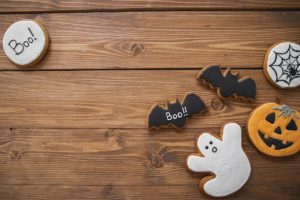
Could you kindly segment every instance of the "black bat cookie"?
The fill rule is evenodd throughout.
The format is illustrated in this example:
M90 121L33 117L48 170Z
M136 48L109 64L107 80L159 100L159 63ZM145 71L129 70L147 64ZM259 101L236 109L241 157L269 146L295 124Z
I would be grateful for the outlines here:
M205 110L205 106L202 100L198 96L193 93L189 93L185 95L184 99L181 104L177 98L175 102L167 102L167 108L164 108L158 105L154 105L151 109L148 115L148 128L155 128L172 126L178 128L182 127L185 123L186 119L191 117L195 114L199 114L201 111Z
M255 100L256 92L256 85L253 79L248 77L245 77L241 79L239 79L239 74L234 75L233 73L232 75L230 68L228 68L226 72L223 74L221 70L220 66L211 66L201 70L198 76L198 79L203 80L214 88L217 88L217 91L220 97L226 98L231 96L234 95L241 98L246 99Z

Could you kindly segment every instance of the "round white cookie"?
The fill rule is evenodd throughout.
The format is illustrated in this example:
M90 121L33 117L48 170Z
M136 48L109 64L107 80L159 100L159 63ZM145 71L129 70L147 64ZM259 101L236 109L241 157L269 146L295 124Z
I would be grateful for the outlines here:
M3 48L5 53L10 60L14 63L21 66L27 66L32 65L36 63L43 57L46 52L48 48L49 40L48 34L45 28L38 23L32 20L22 20L17 22L16 22L9 27L6 31L3 38Z
M264 67L264 72L268 80L274 85L280 88L294 88L300 86L300 45L290 42L281 42L283 43L278 43L272 46L269 50L265 58Z

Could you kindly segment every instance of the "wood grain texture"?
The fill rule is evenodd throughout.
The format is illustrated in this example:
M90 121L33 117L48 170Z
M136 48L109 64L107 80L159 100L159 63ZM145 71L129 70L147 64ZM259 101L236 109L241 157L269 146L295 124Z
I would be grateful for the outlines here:
M0 198L7 200L25 199L28 200L50 200L48 199L63 200L69 199L76 200L80 200L84 199L91 200L97 200L101 199L108 200L133 200L137 199L142 200L160 200L177 199L179 200L212 199L207 196L205 196L194 189L198 186L193 185L177 186L124 186L115 185L97 186L55 186L51 185L45 186L25 185L5 186L1 185L0 188ZM225 199L284 199L297 200L299 195L294 189L294 193L287 193L286 187L276 187L272 189L263 184L259 187L253 184L252 187L255 188L255 192L251 193L247 193L240 191L236 194ZM277 189L274 193L273 189Z
M1 134L0 147L0 197L7 199L43 199L51 197L55 199L67 198L73 192L76 199L151 199L198 199L203 198L208 199L204 194L199 192L197 184L204 174L189 174L186 169L185 162L187 155L196 151L194 143L195 139L200 133L208 130L215 133L219 133L219 128L211 128L204 124L198 129L185 129L177 134L171 131L160 130L153 134L144 129L0 129ZM235 199L245 198L266 199L274 198L279 199L296 199L299 195L299 187L300 181L299 176L293 176L300 173L299 154L291 157L280 159L268 157L258 152L249 142L245 133L243 139L243 147L250 159L252 166L252 174L247 184L237 193L231 197Z
M249 0L183 0L159 0L161 1L153 0L116 0L112 1L108 0L59 0L42 0L44 1L34 0L27 1L19 0L2 0L1 2L0 13L17 12L54 12L61 11L59 12L68 11L98 11L121 10L192 10L265 10L300 9L300 4L298 0L255 0L257 1Z
M0 15L0 38L2 38L5 31L10 24L17 20L28 18L42 21L48 29L51 41L49 50L42 62L31 68L19 68L10 63L4 53L0 47L0 69L13 70L27 69L40 70L71 69L137 69L154 68L158 69L165 68L197 68L212 64L243 68L257 68L262 67L265 53L270 46L277 42L288 40L300 43L300 17L300 12L293 12L147 12L103 13L76 13L29 15Z
M43 23L49 31L51 42L49 50L42 62L32 68L19 68L10 63L0 47L0 199L11 200L57 200L108 199L120 200L129 199L148 200L159 199L212 199L198 190L198 183L203 174L190 174L185 167L185 160L188 155L195 152L195 138L204 131L219 133L220 126L225 122L234 121L243 126L243 146L252 164L252 173L247 185L227 199L299 199L300 193L300 154L285 158L271 158L260 153L250 144L245 131L245 123L250 112L261 103L270 102L285 103L300 111L300 88L292 90L281 90L273 88L263 76L262 66L265 52L274 43L286 40L300 43L300 0L189 0L185 1L173 0L133 0L100 1L94 0L47 0L43 1L3 0L0 4L0 39L11 23L21 19L35 19ZM209 89L195 79L199 69L210 64L219 64L224 67L238 68L242 76L250 75L257 82L257 100L254 104L233 100L222 101L218 98L215 91ZM147 112L154 103L164 104L166 100L181 99L186 92L194 92L202 98L209 111L188 121L184 129L165 129L154 131L147 130L145 124Z
M300 111L300 88L293 90L279 90L272 87L264 77L262 70L240 70L241 77L248 75L254 79L257 85L257 100L254 104L235 101L227 101L223 103L218 99L215 91L210 89L196 80L197 70L125 70L121 71L108 70L104 71L38 71L4 72L0 73L0 127L7 128L146 128L145 122L147 113L154 103L164 104L167 99L174 100L177 96L180 100L186 92L194 92L202 98L209 111L187 122L186 127L195 128L206 126L211 127L218 127L229 119L244 123L249 114L257 105L267 102L277 102L287 104Z

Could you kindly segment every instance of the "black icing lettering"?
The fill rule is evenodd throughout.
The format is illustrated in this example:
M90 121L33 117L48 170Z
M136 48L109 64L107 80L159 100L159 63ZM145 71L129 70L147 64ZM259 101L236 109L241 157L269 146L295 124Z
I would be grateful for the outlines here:
M157 105L153 107L150 111L148 115L148 128L166 126L171 125L175 127L181 127L185 124L186 118L192 117L194 114L198 114L202 111L205 110L205 106L202 100L196 95L192 93L188 93L185 97L182 103L177 100L176 101L176 102L171 103L167 102L167 108L163 108L163 107Z
M287 131L288 130L296 131L297 130L297 126L294 120L292 118L291 120L286 127Z
M29 43L33 43L34 41L31 36L30 38L29 36L28 41Z
M269 114L268 114L266 118L265 117L266 121L267 121L272 124L274 124L275 120L275 113L274 112Z
M16 54L17 55L21 54L24 50L24 48L22 44L23 43L19 43L15 40L11 40L8 44L14 51Z
M27 40L23 41L22 43L18 42L14 39L10 40L8 44L16 54L16 55L20 55L24 50L25 48L26 46L26 48L30 46L30 44L34 42L35 39L36 41L36 38L31 29L28 26L28 30L29 32L32 37L28 37Z
M33 38L35 38L36 39L33 33L29 27L28 28L28 29Z
M238 97L242 97L246 99L253 99L254 101L256 94L256 85L253 79L249 78L250 77L244 78L239 80L239 75L234 75L232 74L230 69L228 69L226 73L224 74L223 75L220 66L211 66L202 70L199 75L198 78L204 80L205 82L218 89L218 93L224 98L232 96L234 94L238 96Z
M25 47L29 47L29 42L25 41L24 40L23 44Z

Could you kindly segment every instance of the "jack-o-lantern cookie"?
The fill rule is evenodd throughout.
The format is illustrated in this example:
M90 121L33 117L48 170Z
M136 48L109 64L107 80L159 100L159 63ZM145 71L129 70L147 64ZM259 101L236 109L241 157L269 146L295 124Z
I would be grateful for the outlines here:
M197 147L200 154L192 154L187 159L187 168L193 172L197 172L212 173L212 174L201 179L199 186L206 193L211 196L217 197L221 197L229 195L237 191L243 187L249 179L251 171L251 166L248 158L242 148L242 131L240 126L235 123L226 123L221 132L221 137L208 133L204 133L199 136L197 140Z
M22 66L30 66L36 63L43 57L47 50L49 45L49 37L47 32L45 28L39 23L35 21L31 20L22 20L17 22L16 22L9 27L6 31L3 38L3 48L5 53L10 60L17 65Z
M197 76L197 79L202 81L209 86L214 89L217 89L217 92L218 96L222 98L235 97L239 98L243 100L248 100L253 101L255 100L256 92L256 85L255 81L251 78L249 77L239 78L239 73L234 74L232 73L230 68L229 68L223 73L220 67L221 66L209 66L202 69Z
M283 43L278 43L272 46L268 51L265 57L264 66L264 73L268 80L275 86L281 88L294 88L300 86L300 45L290 42L281 42Z
M300 114L286 105L279 105L275 103L267 103L260 106L253 111L250 115L248 119L247 125L248 135L251 141L258 150L268 155L273 156L279 157L291 155L297 153L300 149Z

